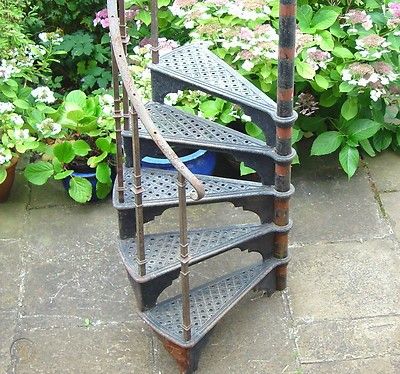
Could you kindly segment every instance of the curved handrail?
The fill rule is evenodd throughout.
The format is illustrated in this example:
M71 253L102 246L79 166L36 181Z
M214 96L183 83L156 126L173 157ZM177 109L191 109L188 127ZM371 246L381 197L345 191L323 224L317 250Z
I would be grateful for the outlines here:
M192 185L198 196L191 194L191 198L195 200L199 200L203 198L205 194L205 190L201 181L186 167L160 133L158 129L154 124L146 109L130 75L127 59L124 52L120 30L119 20L116 0L107 0L108 15L110 23L109 25L112 45L115 58L121 77L129 98L136 111L138 116L151 137L161 151L179 173Z

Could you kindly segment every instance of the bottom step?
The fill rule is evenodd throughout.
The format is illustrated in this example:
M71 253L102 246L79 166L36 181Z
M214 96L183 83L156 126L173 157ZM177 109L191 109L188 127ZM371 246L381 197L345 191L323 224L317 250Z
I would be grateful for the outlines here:
M159 334L170 341L182 347L189 348L197 344L216 324L234 305L238 303L245 294L253 288L278 266L289 262L289 258L281 259L272 258L267 260L216 279L199 287L193 289L190 293L190 309L192 328L192 338L188 341L184 341L182 333L182 299L180 295L170 299L161 302L151 309L142 313L142 317L150 326L154 330Z

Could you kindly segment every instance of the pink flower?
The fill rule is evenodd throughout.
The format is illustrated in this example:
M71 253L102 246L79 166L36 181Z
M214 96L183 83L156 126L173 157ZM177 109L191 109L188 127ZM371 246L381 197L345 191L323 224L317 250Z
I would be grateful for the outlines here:
M246 40L251 40L253 37L253 33L250 29L243 27L242 27L239 34L240 38Z
M390 3L388 6L389 10L392 14L394 17L399 18L400 16L400 3Z
M106 8L97 12L96 15L95 19L93 21L94 26L96 26L100 23L103 28L109 28L110 22L108 15L107 9ZM125 14L126 16L126 20L129 21L135 18L140 8L136 7L131 8L133 9L126 10Z

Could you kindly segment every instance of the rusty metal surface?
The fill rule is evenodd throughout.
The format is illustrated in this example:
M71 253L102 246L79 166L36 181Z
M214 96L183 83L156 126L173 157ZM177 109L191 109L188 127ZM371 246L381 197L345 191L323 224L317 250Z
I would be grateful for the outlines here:
M160 134L158 129L154 124L143 104L142 98L139 95L129 71L128 63L125 54L120 31L120 27L116 0L107 0L107 6L110 23L110 34L116 62L123 84L126 89L128 97L136 112L139 118L160 150L171 163L179 173L181 173L185 178L193 187L196 192L190 196L196 200L203 198L205 193L204 188L200 180L194 176L184 164Z

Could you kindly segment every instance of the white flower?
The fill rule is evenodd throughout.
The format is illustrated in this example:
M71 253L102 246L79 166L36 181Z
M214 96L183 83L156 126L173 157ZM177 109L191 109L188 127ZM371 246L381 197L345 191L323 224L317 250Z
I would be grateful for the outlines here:
M253 119L249 116L245 114L244 113L241 117L241 121L242 120L245 122L251 122L252 120Z
M4 79L5 80L9 79L12 75L21 71L10 63L3 59L0 66L0 78Z
M40 32L38 36L39 38L42 42L47 43L49 41L48 34L44 32L41 33Z
M23 118L19 115L14 113L14 114L11 115L10 118L13 123L18 126L22 126L24 123L24 122Z
M56 135L61 132L62 128L62 126L58 123L54 122L54 120L50 118L44 120L36 126L38 131L44 135L44 137L52 136Z
M358 81L358 85L364 87L366 87L368 83L368 80L364 78L362 78Z
M374 101L376 102L382 95L382 91L378 90L371 90L370 94L370 98Z
M183 92L179 90L175 93L171 93L167 94L165 98L164 99L164 103L167 105L175 105L180 97L182 96Z
M352 79L352 75L349 69L343 69L342 72L342 80L345 81L350 81Z
M6 164L7 163L11 160L12 156L11 152L10 150L3 147L0 147L0 165Z
M42 87L38 87L31 92L31 95L35 98L37 102L41 102L49 104L54 103L56 100L54 96L54 94L49 88L45 86L40 86Z
M188 21L184 23L184 27L187 29L193 29L195 25L193 20L189 21Z
M29 130L27 129L14 129L14 138L19 140L22 139L28 139L29 137Z
M254 66L253 62L252 62L248 60L247 60L242 64L242 68L247 71L251 71Z
M0 114L3 114L7 112L12 112L14 109L15 108L13 104L9 102L0 102Z

